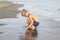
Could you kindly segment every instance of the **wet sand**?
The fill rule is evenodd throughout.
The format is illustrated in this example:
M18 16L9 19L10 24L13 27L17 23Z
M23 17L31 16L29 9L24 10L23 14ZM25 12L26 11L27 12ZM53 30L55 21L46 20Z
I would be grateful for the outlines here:
M0 0L0 8L7 7L11 5L13 3L9 2L1 2Z
M0 24L0 26L7 25L5 24Z
M23 7L23 4L15 4L9 3L8 2L9 6L4 6L6 7L2 6L4 8L0 8L0 19L3 18L16 18L17 14L21 11L18 10L18 7ZM4 5L6 5L5 3ZM2 4L2 3L1 2L1 4ZM1 5L0 4L0 6L1 6Z

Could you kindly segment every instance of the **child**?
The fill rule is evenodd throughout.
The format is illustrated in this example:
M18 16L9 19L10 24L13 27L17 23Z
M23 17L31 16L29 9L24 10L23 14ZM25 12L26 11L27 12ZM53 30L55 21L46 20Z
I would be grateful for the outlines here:
M35 29L39 24L39 18L34 14L29 13L29 11L25 9L23 9L21 14L23 14L21 15L27 18L27 25L25 26L27 30L29 27L30 29L35 30Z

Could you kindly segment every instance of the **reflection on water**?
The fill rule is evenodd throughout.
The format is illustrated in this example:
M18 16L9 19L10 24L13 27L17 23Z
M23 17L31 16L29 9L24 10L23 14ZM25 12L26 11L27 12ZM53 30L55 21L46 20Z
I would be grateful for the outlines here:
M26 31L25 35L25 39L23 40L36 40L35 37L36 39L38 32L37 34L37 30L33 31Z
M23 35L20 35L20 39L18 40L36 40L36 39L38 35L37 29L33 31L31 30L29 31L28 29L25 33L25 35L21 36Z
M33 30L35 31L26 31L24 37L20 36L23 37L19 40L36 40L36 39L38 35L38 34L37 30Z

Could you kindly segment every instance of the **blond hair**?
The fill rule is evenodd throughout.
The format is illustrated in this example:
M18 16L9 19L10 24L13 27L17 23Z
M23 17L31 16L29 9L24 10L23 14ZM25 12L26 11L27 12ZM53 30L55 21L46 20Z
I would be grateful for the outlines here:
M24 9L21 11L28 12L28 10Z
M23 9L22 11L22 15L23 17L26 13L27 12L29 11L25 9Z

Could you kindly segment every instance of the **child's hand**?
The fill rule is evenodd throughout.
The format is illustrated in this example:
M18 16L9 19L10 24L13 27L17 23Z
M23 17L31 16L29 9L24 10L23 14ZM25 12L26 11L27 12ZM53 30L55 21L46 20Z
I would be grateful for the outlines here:
M26 29L26 30L31 27L27 26Z
M29 26L24 26L25 29L29 29L27 27Z

